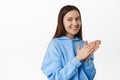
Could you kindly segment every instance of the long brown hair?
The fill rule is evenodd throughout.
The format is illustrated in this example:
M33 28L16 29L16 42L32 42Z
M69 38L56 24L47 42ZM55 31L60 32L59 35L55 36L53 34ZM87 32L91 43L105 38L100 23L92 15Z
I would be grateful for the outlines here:
M78 8L72 5L67 5L62 8L61 9L58 16L58 22L57 26L56 31L53 38L62 37L60 36L65 36L66 34L66 33L63 23L63 19L66 14L67 13L72 10L74 10L78 11L79 15L80 15L80 19L81 21L81 16L80 12ZM76 37L77 37L82 40L82 24L79 31L75 36Z

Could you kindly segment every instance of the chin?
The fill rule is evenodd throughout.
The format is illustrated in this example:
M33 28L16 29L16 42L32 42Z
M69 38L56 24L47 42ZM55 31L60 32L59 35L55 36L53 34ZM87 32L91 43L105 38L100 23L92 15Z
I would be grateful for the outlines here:
M74 32L73 35L75 35L79 32Z
M71 34L75 36L77 33L73 33L75 34Z

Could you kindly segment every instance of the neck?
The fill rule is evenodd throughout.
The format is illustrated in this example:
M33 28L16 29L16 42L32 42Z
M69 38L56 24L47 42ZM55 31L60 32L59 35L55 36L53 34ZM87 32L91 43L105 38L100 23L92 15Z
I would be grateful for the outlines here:
M74 39L74 35L67 35L67 34L65 35L71 39Z

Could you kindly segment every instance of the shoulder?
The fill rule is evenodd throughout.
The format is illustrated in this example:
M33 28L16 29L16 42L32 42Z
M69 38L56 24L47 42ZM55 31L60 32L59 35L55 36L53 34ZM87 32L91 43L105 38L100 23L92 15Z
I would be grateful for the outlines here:
M59 39L60 38L55 38L51 40L50 43L50 44L54 44L54 45L58 43Z
M53 47L58 46L59 40L58 38L53 38L55 39L52 39L49 43L48 47L50 47L55 46Z

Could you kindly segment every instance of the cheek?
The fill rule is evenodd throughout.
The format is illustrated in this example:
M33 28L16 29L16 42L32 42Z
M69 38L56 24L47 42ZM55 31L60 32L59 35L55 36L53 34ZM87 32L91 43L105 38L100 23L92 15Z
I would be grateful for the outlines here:
M82 26L81 22L78 22L78 26L81 27Z
M71 23L67 21L64 21L63 24L65 28L69 28L71 25Z
M72 26L71 25L70 23L66 23L66 27L68 28Z
M69 30L69 26L67 25L64 26L64 27L67 32Z
M81 25L81 21L78 21L77 24L80 25Z

